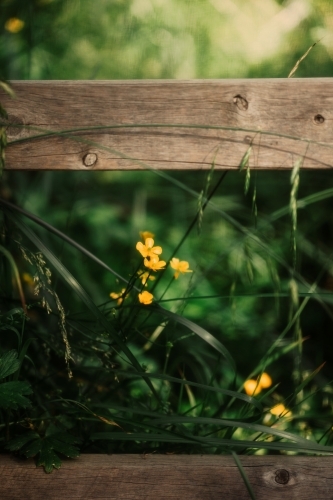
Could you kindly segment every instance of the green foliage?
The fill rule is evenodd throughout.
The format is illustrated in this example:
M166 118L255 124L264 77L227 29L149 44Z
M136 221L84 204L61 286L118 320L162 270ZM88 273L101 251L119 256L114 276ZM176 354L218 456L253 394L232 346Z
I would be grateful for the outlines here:
M31 394L32 391L29 383L20 381L13 381L11 382L5 382L0 384L0 408L11 409L25 408L31 405L31 402L24 396Z
M269 0L263 2L223 1L155 0L135 0L128 2L118 0L110 2L86 0L2 0L0 8L0 59L1 77L9 79L96 79L171 78L187 79L201 78L287 77L294 65L313 44L317 44L298 68L295 77L330 76L332 41L330 36L332 9L331 0L300 0L296 2L280 2ZM11 22L12 18L20 20L21 24Z
M17 351L13 350L3 354L0 358L0 379L2 379L14 373L18 370L20 366L20 362L17 358L18 356Z
M62 461L58 454L71 458L75 458L79 456L79 450L76 445L80 440L65 432L61 432L54 426L50 425L47 429L44 436L40 436L37 432L30 431L19 436L13 439L7 444L6 448L11 451L18 451L27 458L36 457L36 465L44 467L45 472L49 473L52 472L53 468L58 469L60 468Z
M2 380L18 371L20 367L20 363L17 351L13 350L1 354L0 358L0 408L16 410L19 408L25 408L31 406L31 401L24 396L31 394L32 390L30 384L25 381L5 381Z

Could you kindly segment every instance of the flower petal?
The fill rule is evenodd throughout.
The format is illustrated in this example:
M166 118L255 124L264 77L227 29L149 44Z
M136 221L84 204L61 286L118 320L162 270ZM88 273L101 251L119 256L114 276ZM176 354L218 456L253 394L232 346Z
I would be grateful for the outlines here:
M152 233L148 231L140 231L140 233L139 233L142 240L144 241L148 238L154 238L155 235Z
M148 250L152 249L152 248L154 244L154 240L152 238L148 237L145 241L145 245Z

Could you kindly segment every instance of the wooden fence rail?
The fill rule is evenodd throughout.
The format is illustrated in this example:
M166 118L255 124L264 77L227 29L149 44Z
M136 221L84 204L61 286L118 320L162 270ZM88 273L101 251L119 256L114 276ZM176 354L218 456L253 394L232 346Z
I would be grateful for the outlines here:
M161 169L208 169L215 158L215 169L238 169L243 156L252 144L249 167L277 169L291 168L298 157L304 157L303 168L331 168L333 164L333 78L314 79L220 80L176 81L29 81L13 82L16 100L0 91L0 99L9 115L7 162L7 169L76 169L130 169L154 168ZM42 133L43 137L26 140Z
M9 142L6 152L6 168L14 170L104 170L155 168L162 169L208 169L215 158L215 169L237 169L244 155L252 145L249 161L250 168L291 169L297 158L303 157L303 168L333 168L333 78L321 79L193 81L36 81L13 82L15 100L0 90L0 101L9 114L7 134ZM47 475L30 460L24 461L0 455L0 500L31 499L142 499L149 500L178 499L243 500L251 498L236 464L231 457L219 456L153 455L84 455L75 460L66 460L60 471ZM333 457L244 456L240 459L257 499L333 500Z
M60 470L46 475L41 468L36 468L32 460L25 461L0 457L0 486L1 500L57 500L62 499L77 500L81 499L98 500L118 499L149 500L248 500L250 497L237 466L232 458L223 456L202 456L124 455L82 455L79 459L66 461ZM253 457L245 456L239 458L248 477L257 500L329 500L333 498L333 474L332 457L287 457L279 456Z

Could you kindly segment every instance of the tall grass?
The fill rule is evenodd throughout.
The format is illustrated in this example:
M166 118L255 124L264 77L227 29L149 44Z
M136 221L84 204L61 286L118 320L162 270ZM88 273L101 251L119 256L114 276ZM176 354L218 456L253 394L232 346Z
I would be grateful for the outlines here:
M331 256L317 230L333 191L325 185L325 173L316 186L302 183L311 173L301 171L301 157L291 172L280 176L278 196L272 201L265 172L252 177L248 167L249 149L236 176L211 170L199 178L156 171L142 172L119 176L113 173L52 173L35 176L5 172L2 187L1 347L0 426L2 448L33 457L49 472L60 465L62 455L73 457L82 452L139 453L149 451L185 453L316 453L331 453L332 370L329 355L324 352L325 336L318 338L314 321L327 329L331 323ZM139 230L155 233L148 235L139 235ZM82 140L71 131L72 140Z

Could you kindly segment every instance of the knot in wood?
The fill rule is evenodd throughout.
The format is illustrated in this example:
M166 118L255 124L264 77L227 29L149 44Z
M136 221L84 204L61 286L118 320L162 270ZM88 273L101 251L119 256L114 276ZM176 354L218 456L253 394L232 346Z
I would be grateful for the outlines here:
M320 124L324 123L325 119L321 114L316 114L314 117L314 121L316 124Z
M97 155L94 153L88 153L84 155L83 160L83 164L87 167L92 167L97 161Z
M241 110L247 110L248 108L248 101L243 97L239 94L237 94L233 99L234 104L236 104L237 108Z
M280 469L276 471L275 476L275 481L280 484L287 484L289 481L290 476L288 471L284 469Z
M5 123L8 128L7 129L7 135L12 137L15 136L19 135L22 131L22 130L24 123L22 119L16 116L12 115L8 115L8 119L5 120L1 119L1 121Z

